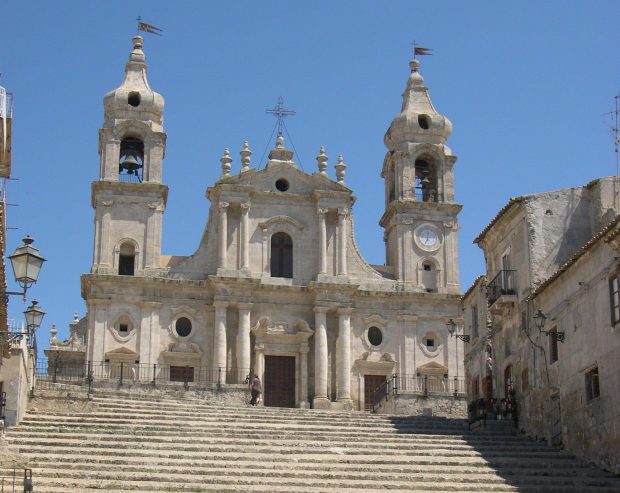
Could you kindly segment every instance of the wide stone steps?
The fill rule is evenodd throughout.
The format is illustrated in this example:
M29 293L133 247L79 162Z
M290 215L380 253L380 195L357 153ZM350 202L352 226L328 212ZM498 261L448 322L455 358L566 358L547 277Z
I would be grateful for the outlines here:
M240 491L304 493L325 492L458 492L620 492L620 479L610 477L565 453L514 435L491 436L471 433L465 421L426 417L405 418L373 415L369 413L223 406L200 400L106 394L96 396L93 402L81 402L63 411L61 400L39 401L20 426L9 429L6 437L11 449L24 455L33 469L35 491L45 493L68 493L99 490L111 493L148 492L236 492Z

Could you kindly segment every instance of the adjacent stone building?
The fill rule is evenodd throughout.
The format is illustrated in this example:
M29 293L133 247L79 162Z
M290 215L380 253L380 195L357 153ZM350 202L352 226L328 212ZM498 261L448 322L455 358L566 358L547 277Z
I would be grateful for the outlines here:
M617 178L609 177L595 180L585 186L512 198L474 241L485 251L487 274L477 279L461 299L466 334L472 338L466 350L465 362L469 399L517 397L519 427L529 435L555 445L563 445L575 453L609 469L619 471L619 438L618 390L620 382L619 294L617 275L618 264L617 237L618 233Z
M223 384L241 383L252 370L264 378L264 405L300 407L363 409L369 405L372 390L389 375L454 377L463 374L462 362L454 356L460 341L448 336L446 321L457 316L460 295L457 246L457 215L462 207L454 202L454 156L446 143L452 124L434 109L419 71L419 60L413 60L400 111L385 134L386 155L381 172L385 189L385 211L380 219L386 247L386 265L368 265L355 244L353 213L355 198L345 183L345 160L338 156L334 180L327 174L328 158L322 147L317 157L317 171L311 174L300 171L280 134L264 169L251 168L251 152L247 141L242 147L238 166L227 148L221 158L222 177L205 191L210 204L208 218L187 217L207 224L196 252L185 257L161 253L162 226L169 191L163 180L166 142L163 123L164 99L148 85L142 38L135 36L123 83L104 97L104 122L99 134L100 178L92 184L95 231L92 271L82 276L82 294L87 304L86 359L98 365L133 364L138 374L145 368L175 379L189 367L191 380L211 380Z

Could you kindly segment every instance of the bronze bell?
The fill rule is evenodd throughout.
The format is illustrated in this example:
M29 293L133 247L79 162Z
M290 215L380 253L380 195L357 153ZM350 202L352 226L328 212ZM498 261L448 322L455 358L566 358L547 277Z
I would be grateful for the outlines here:
M127 174L134 174L134 172L142 166L140 162L136 159L136 157L133 152L129 152L125 157L120 163L120 168L127 170Z

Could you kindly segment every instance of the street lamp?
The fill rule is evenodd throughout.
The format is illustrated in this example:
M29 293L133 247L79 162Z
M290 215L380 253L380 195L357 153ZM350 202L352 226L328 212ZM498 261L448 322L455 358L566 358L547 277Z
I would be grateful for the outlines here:
M37 281L40 271L42 265L45 260L40 254L39 250L32 246L33 240L29 235L22 239L23 245L16 249L13 254L8 257L11 262L16 282L22 287L23 292L13 292L5 291L5 295L18 295L23 296L25 303L27 289Z
M451 318L446 324L449 333L451 337L455 337L462 340L464 342L469 343L470 341L470 335L466 335L460 334L457 333L457 325L455 321Z
M539 309L534 316L534 321L535 325L539 330L540 333L549 336L552 332L556 338L560 342L564 343L565 334L563 331L559 331L555 330L551 331L543 330L547 319L547 316Z
M33 331L40 326L45 313L38 304L38 300L32 300L31 305L23 312L25 316L28 330Z

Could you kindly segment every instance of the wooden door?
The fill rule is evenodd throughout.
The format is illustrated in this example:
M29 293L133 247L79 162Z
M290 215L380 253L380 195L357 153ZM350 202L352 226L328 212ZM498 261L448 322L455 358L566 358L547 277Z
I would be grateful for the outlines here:
M364 375L364 409L368 411L373 409L373 395L375 390L379 387L386 381L386 377L383 375Z
M264 393L264 405L271 407L295 407L295 357L289 356L265 356Z

